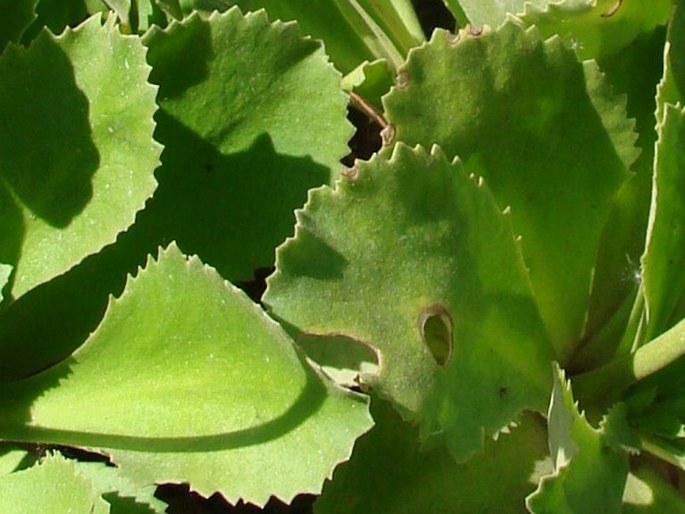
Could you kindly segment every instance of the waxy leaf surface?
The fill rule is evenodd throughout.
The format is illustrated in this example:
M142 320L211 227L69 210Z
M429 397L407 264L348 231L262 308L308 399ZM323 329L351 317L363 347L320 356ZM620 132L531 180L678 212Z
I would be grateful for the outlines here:
M524 498L533 491L540 474L549 472L552 463L547 456L547 439L542 418L531 414L524 416L521 424L505 434L501 434L496 441L486 440L484 452L463 464L457 464L442 445L422 449L416 428L403 421L390 405L373 398L371 410L376 424L372 431L360 438L349 462L341 465L334 473L333 480L325 485L322 496L315 502L315 514L359 514L374 513L413 514L429 509L432 514L451 514L457 512L493 512L511 514L525 512ZM505 473L502 468L504 462L507 468Z
M604 437L601 431L592 427L578 409L578 405L574 402L570 384L561 370L557 368L555 372L555 379L548 419L549 444L552 458L555 462L555 474L543 477L536 492L528 498L527 505L533 514L585 512L588 505L601 512L618 514L622 512L622 499L628 472L628 461L626 453L612 446Z
M0 438L27 439L106 449L125 477L138 486L161 482L188 482L205 496L219 490L230 500L241 499L263 505L272 493L288 501L300 492L318 492L325 477L329 476L336 464L348 457L355 439L372 425L365 400L324 381L302 359L283 330L243 294L194 257L187 261L173 245L129 282L121 298L112 301L102 323L72 358L32 378L7 385L0 390ZM255 469L260 469L261 480L253 480Z
M430 153L420 148L412 149L399 144L391 156L388 151L346 173L333 190L327 187L312 192L304 210L298 211L295 235L277 250L277 272L270 278L264 299L276 315L307 334L343 335L374 346L379 354L380 375L361 377L384 396L392 398L405 414L422 422L424 433L443 432L448 446L459 460L463 460L482 447L484 435L489 437L516 419L522 409L544 409L551 384L548 367L552 352L534 302L526 271L511 230L509 217L501 213L485 184L467 176L459 163L450 163L437 146Z
M595 65L578 63L572 51L565 48L558 38L543 42L533 28L526 31L508 22L497 31L457 41L445 31L436 31L428 44L411 52L404 71L400 73L396 89L384 98L388 121L394 126L394 140L411 144L439 144L449 157L457 156L463 161L466 171L484 178L501 208L511 207L514 234L522 236L522 248L540 310L561 362L570 356L582 335L586 318L594 263L602 227L615 194L628 175L627 168L636 157L632 124L626 119L624 101L613 98Z
M110 510L109 505L87 479L79 475L75 468L75 464L58 455L49 455L43 462L28 469L0 477L0 511L6 514L23 514L30 511L48 514L80 513L99 514L108 514Z
M243 16L236 7L222 14L215 13L207 19L195 14L162 30L154 27L145 38L152 67L151 81L159 85L160 110L156 137L166 146L158 173L159 189L138 221L138 234L146 251L153 252L157 244L166 245L174 239L185 253L198 255L229 280L252 280L254 268L272 266L274 249L290 232L294 220L292 212L305 202L307 189L330 182L340 169L339 160L349 152L347 145L353 129L346 119L346 97L340 88L341 76L328 61L320 43L302 37L294 23L270 23L263 11Z
M156 89L145 81L150 69L145 60L145 49L138 38L122 36L110 19L103 28L98 16L56 38L44 30L27 50L10 44L0 58L0 216L0 262L15 266L11 294L15 298L65 272L85 258L115 240L117 234L133 223L136 214L157 186L152 172L159 163L160 147L152 138Z

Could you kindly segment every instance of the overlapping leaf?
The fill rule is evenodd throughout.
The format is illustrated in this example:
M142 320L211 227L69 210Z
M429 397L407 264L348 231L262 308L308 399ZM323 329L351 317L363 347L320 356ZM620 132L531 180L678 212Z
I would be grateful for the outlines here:
M111 20L102 28L99 17L93 17L77 29L56 38L44 31L27 50L10 45L0 59L0 156L2 232L0 239L0 262L14 266L12 296L17 298L36 286L61 274L114 240L117 234L133 223L135 215L155 189L154 169L159 163L160 146L152 140L156 89L146 82L149 71L145 58L145 49L137 38L122 36Z
M534 303L526 271L507 216L502 214L484 183L468 177L459 163L451 164L437 146L430 153L398 144L391 156L386 152L348 172L334 190L324 188L312 192L305 209L298 212L295 236L278 249L276 274L270 278L264 300L278 316L306 333L343 335L373 345L379 353L380 375L365 380L423 424L425 432L442 432L455 457L463 461L482 446L484 436L491 436L514 420L522 409L542 409L548 396L550 347Z
M352 2L348 1L320 3L313 9L310 0L237 0L238 5L248 10L266 9L272 19L297 20L305 32L324 41L328 52L336 66L345 74L349 73L365 61L374 61L381 58L386 59L393 68L401 64L408 50L424 41L424 36L410 2L406 0L393 1L383 0Z
M41 464L25 470L0 477L0 510L7 514L24 514L28 507L33 511L49 514L63 514L67 512L72 512L98 514L106 514L110 512L109 504L102 499L97 491L88 480L77 473L74 463L69 461L58 455L48 456Z
M292 211L304 203L307 189L329 182L339 171L339 159L345 155L352 128L346 119L346 98L340 87L340 76L328 61L319 42L302 38L295 24L269 23L264 12L243 16L236 7L222 14L215 13L207 19L195 14L180 23L174 23L165 31L154 29L145 37L153 70L151 80L160 86L159 98L161 109L157 137L166 146L158 176L161 186L139 221L140 244L151 253L157 244L165 245L174 239L186 253L197 254L230 280L251 280L255 268L272 265L274 248L290 233L293 221Z
M663 121L660 125L655 164L652 211L650 217L647 246L642 261L642 272L646 306L647 322L645 340L649 341L668 329L680 319L672 319L685 292L685 273L682 268L682 263L685 258L685 183L683 172L685 168L685 157L682 150L685 143L685 110L665 104Z
M555 380L549 414L548 428L551 454L555 462L555 473L542 479L536 492L528 498L527 505L533 514L568 512L566 513L585 512L588 505L601 512L622 513L622 501L628 470L628 462L627 455L606 442L601 431L594 429L580 412L573 399L570 385L561 369L555 372Z
M514 233L522 235L522 248L540 310L559 357L563 361L571 355L582 335L587 314L592 274L602 227L617 190L628 176L627 168L636 157L632 124L626 119L624 100L614 98L594 63L580 64L559 39L542 40L534 29L524 30L510 22L493 32L455 42L454 37L443 31L436 31L429 44L412 52L395 90L384 98L388 119L394 128L395 140L413 144L440 144L448 156L459 156L468 172L484 177L501 207L511 206Z
M434 514L451 514L455 512L481 512L520 513L525 511L524 498L533 491L540 475L549 471L552 463L547 456L547 440L541 419L534 415L525 416L521 424L494 441L487 440L484 453L464 464L457 464L442 446L430 448L419 448L417 429L402 420L389 404L373 399L372 411L376 424L372 431L360 438L350 461L340 466L315 504L315 514L341 513L354 514L376 513L413 514L427 510ZM508 468L503 472L503 462Z
M123 296L111 304L101 325L72 359L28 380L14 382L0 390L0 438L27 439L107 449L123 474L138 486L162 482L190 482L194 489L208 495L218 490L231 500L241 498L263 505L272 493L288 501L300 492L316 492L338 462L348 457L354 440L371 426L365 401L322 381L312 369L306 366L283 331L246 297L193 257L188 263L173 245L129 282ZM255 470L260 469L261 480L253 480Z
M640 35L650 33L656 27L667 23L671 13L671 0L652 0L648 2L641 2L617 0L566 0L553 2L548 0L543 2L527 3L521 13L521 18L527 26L535 25L547 37L557 35L564 39L577 53L581 59L599 59L613 54L626 47Z

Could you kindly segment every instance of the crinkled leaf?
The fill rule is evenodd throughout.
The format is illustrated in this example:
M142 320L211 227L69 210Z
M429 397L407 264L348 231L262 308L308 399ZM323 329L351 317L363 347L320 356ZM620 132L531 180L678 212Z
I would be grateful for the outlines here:
M304 203L307 189L329 182L338 172L340 159L348 152L347 144L352 128L346 119L346 98L340 87L340 76L327 60L320 43L301 37L295 24L269 23L264 12L244 16L236 7L223 14L214 13L208 20L194 15L170 26L167 30L153 29L146 38L153 70L151 81L160 84L157 138L166 146L158 176L160 183L158 191L138 221L141 245L154 252L154 246L175 240L186 253L197 254L230 280L251 280L255 268L272 266L274 248L291 232L293 220L292 211Z
M642 273L645 298L647 327L645 337L648 341L669 329L678 319L673 319L674 312L685 291L685 271L682 267L682 263L685 259L685 180L683 172L685 168L685 156L682 151L685 144L685 110L666 104L663 121L659 127L659 138L656 149L653 191L647 245L642 261Z
M628 471L628 462L626 454L605 441L602 432L592 427L578 410L578 406L573 399L570 384L566 379L563 372L557 368L550 407L548 426L550 450L555 463L555 474L543 477L537 491L527 499L528 508L535 514L552 513L572 513L585 512L590 504L599 513L622 513L622 498Z
M99 462L76 462L75 467L78 474L89 479L93 486L111 506L111 514L164 514L168 505L155 497L156 486L137 487L115 468Z
M662 476L648 465L642 465L632 470L628 475L623 498L624 504L622 514L668 513L673 514L685 514L685 500L682 495L677 492L670 483L665 482Z
M437 30L428 44L412 52L395 90L384 98L388 119L394 127L394 139L411 144L440 144L448 156L459 156L468 172L484 177L501 208L511 206L514 233L522 235L522 248L540 310L561 362L572 354L582 335L587 313L593 269L602 228L615 194L628 175L626 169L636 157L632 124L625 118L624 101L613 97L595 65L578 63L572 51L566 49L557 38L542 42L534 29L524 30L508 22L497 31L455 42L449 33Z
M355 514L378 513L409 514L428 511L434 514L464 512L525 513L524 499L534 488L540 473L550 472L551 463L547 457L546 434L540 419L534 415L524 415L521 425L493 440L486 441L484 453L463 464L457 464L441 444L431 448L420 448L417 430L400 418L390 405L374 399L372 403L372 413L376 422L375 427L358 441L349 463L342 464L335 472L332 481L326 484L321 497L315 502L315 514L340 513ZM506 473L502 472L503 463L507 466Z
M3 179L0 201L2 232L0 239L0 261L15 266L11 293L14 298L68 270L83 259L115 240L117 234L133 223L135 215L155 189L154 169L159 163L160 146L152 140L155 88L145 82L150 69L145 60L145 50L138 38L122 36L111 21L102 27L97 15L75 30L69 30L57 38L44 31L27 50L10 44L0 59L0 174Z
M206 496L217 490L233 501L240 498L263 505L272 493L289 501L298 492L318 492L325 477L329 476L336 464L348 457L354 440L371 426L365 401L321 380L303 361L282 329L241 293L195 257L187 261L173 245L128 283L123 296L112 302L100 326L71 359L35 377L7 385L0 392L0 438L29 439L106 449L122 473L138 486L161 482L189 482ZM260 469L261 480L253 480L254 469Z
M44 514L84 513L95 514L106 514L110 512L109 506L101 497L89 481L78 474L75 468L75 464L58 455L47 456L43 462L28 469L0 477L0 511L4 514L25 514L28 507L33 512Z
M656 27L667 23L671 13L671 0L651 0L649 2L625 0L565 0L560 2L542 2L528 3L523 10L524 12L520 17L527 26L535 25L546 38L557 34L584 59L599 59L615 53L626 47L641 34L650 33Z
M516 418L522 409L542 409L548 396L550 347L534 303L526 271L508 219L498 208L485 184L467 176L459 163L451 164L437 146L430 153L398 144L391 156L386 152L346 173L335 189L323 188L312 192L304 210L298 211L295 235L277 250L277 273L270 278L264 300L278 316L306 333L343 335L374 346L379 353L380 375L364 380L423 423L425 432L444 432L448 445L458 460L464 460L483 445L483 437L493 435Z

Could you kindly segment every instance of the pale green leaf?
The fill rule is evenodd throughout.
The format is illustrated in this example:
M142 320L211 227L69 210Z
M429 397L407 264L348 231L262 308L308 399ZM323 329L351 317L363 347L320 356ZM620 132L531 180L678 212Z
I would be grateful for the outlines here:
M440 514L488 512L505 514L525 512L524 498L534 490L539 475L551 471L551 463L547 457L546 433L541 418L529 413L523 417L521 425L499 435L496 441L488 439L485 444L485 451L464 464L457 464L442 445L421 449L416 429L402 420L390 405L374 398L371 410L377 425L358 441L349 463L342 464L335 472L332 481L327 483L321 496L315 503L314 513L319 514L361 514L374 513L415 514L421 512Z
M73 463L56 454L47 456L44 461L28 469L0 477L0 511L4 514L24 514L28 512L38 512L42 514L60 514L71 513L106 514L110 512L109 506L87 480L78 474Z
M685 271L682 267L685 256L685 157L683 150L685 143L685 110L665 104L663 119L658 128L659 136L656 149L652 202L646 247L642 262L642 278L645 297L646 317L646 326L645 340L649 341L672 327L680 319L673 319L678 304L685 291Z
M550 450L555 463L555 473L542 478L538 489L527 500L528 507L533 514L573 514L586 512L589 505L597 512L618 514L622 512L622 498L628 471L628 462L627 455L606 442L601 431L593 428L579 411L573 399L570 384L558 367L555 371L555 381L550 406L548 426Z
M152 140L156 90L145 81L150 69L145 60L145 50L138 38L122 36L111 21L102 27L97 15L75 30L68 30L59 38L43 31L27 50L10 44L0 59L0 173L3 179L0 207L1 213L0 261L15 266L11 294L15 298L65 272L89 255L115 240L117 234L133 223L135 215L155 189L154 169L159 163L160 146Z
M633 469L628 475L623 498L624 504L622 514L657 514L661 513L678 514L685 514L685 499L672 486L664 480L663 476L649 466L643 464Z
M674 105L685 103L685 3L681 0L676 0L668 30L667 41L664 50L664 64L663 77L658 89L657 100L657 121L663 122L664 106L668 103Z
M421 420L425 433L444 432L447 444L460 461L482 447L484 436L491 436L516 419L522 409L544 409L550 385L549 360L552 353L532 297L529 282L507 215L502 214L484 183L468 177L459 163L451 164L437 146L429 152L399 144L391 155L387 151L345 173L335 190L324 188L313 191L304 210L298 211L295 235L277 250L277 273L270 278L264 300L276 315L306 333L322 335L343 335L377 348L380 375L361 377L364 382L395 401L408 416Z
M525 3L531 3L536 6L543 7L549 3L549 0L444 0L446 5L452 12L457 19L463 22L467 21L475 27L479 27L487 25L494 29L505 22L507 14L517 14L523 12ZM468 19L463 21L462 13Z
M355 439L372 425L365 400L323 381L301 358L282 329L239 291L194 257L187 261L173 245L129 282L120 300L113 300L100 326L71 359L32 378L7 385L0 392L0 437L17 440L27 439L106 449L123 474L138 486L167 482L188 482L205 496L219 490L229 500L241 499L263 505L272 494L288 501L301 492L317 493L325 479L337 464L348 457ZM253 480L255 468L260 470L260 481Z
M559 359L565 362L580 341L586 321L594 264L602 228L617 190L628 176L627 168L636 157L632 124L625 117L625 100L613 97L593 63L580 64L558 38L543 42L533 28L526 31L509 22L496 31L475 37L463 37L458 41L444 31L437 30L428 44L413 51L395 89L384 98L388 120L394 128L394 139L411 144L440 144L448 156L459 156L466 170L484 178L501 208L511 207L514 233L522 236L522 248L538 304Z
M0 303L4 298L3 290L9 280L12 271L12 266L0 263Z
M626 0L565 0L560 2L543 2L527 3L520 17L527 26L535 25L546 38L557 34L583 59L599 59L615 53L626 47L640 35L652 32L656 27L667 23L671 13L671 0L651 0L649 2Z
M114 467L98 462L75 462L75 468L77 473L90 481L93 486L111 506L111 514L164 514L168 505L155 497L156 485L137 487Z
M339 74L328 61L319 43L301 37L295 24L269 23L264 12L244 16L235 8L222 14L214 13L208 20L195 15L173 24L165 31L154 29L146 36L150 62L154 69L150 79L160 85L157 138L166 146L158 176L161 186L139 219L137 230L146 251L153 252L156 244L166 245L174 239L186 253L198 255L227 278L235 281L252 279L254 268L272 266L274 249L292 230L293 210L304 203L308 189L328 182L339 173L339 160L349 151L347 144L353 130L346 118L346 96L341 90Z
M25 450L19 448L9 443L0 442L0 477L7 474L11 473L16 470L23 461L27 458L28 454Z
M279 19L285 21L295 20L299 23L305 33L324 41L327 52L338 69L346 75L365 61L387 60L394 69L401 65L409 49L422 43L425 37L409 0L344 0L340 1L282 0L234 0L244 10L266 9L271 19Z

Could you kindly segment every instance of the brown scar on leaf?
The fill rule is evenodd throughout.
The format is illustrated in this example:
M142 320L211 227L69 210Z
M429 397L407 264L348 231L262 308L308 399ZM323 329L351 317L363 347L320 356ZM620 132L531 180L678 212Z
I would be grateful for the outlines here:
M461 39L461 35L459 33L455 34L454 34L450 32L446 32L445 37L446 40L448 45L453 46L457 44Z
M411 77L409 71L404 67L400 67L396 76L396 88L399 90L403 90L407 88L409 84Z
M600 16L605 18L613 16L619 9L621 6L623 2L623 0L617 0L615 4L606 11L601 14Z
M359 177L360 170L356 163L352 168L347 167L343 167L340 173L343 178L350 181L356 181Z
M390 146L394 142L396 135L395 127L393 125L389 124L382 130L380 134L382 142L384 147Z

